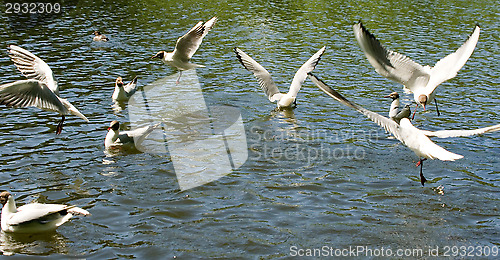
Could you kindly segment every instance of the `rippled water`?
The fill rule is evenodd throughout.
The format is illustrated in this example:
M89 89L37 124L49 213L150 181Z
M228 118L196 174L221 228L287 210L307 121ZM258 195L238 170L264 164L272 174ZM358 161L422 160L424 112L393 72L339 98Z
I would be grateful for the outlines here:
M250 1L201 3L193 1L137 1L127 4L75 1L65 2L62 15L25 18L1 13L0 39L4 45L17 44L35 53L50 65L61 86L61 94L90 119L89 124L73 116L68 116L62 135L54 135L59 116L33 108L21 109L0 108L0 189L11 190L20 205L31 201L74 204L89 210L93 216L74 219L53 233L24 237L1 234L0 249L4 254L25 255L79 256L91 259L116 258L164 259L173 257L194 258L220 257L225 258L278 258L293 255L292 247L299 249L328 247L342 249L352 246L365 246L369 248L422 249L426 258L428 249L439 247L442 255L446 246L500 246L499 192L500 188L500 139L498 133L475 137L434 140L440 145L465 157L455 162L425 161L424 172L429 181L424 188L419 184L416 155L363 116L338 104L307 81L299 94L297 108L291 112L276 112L260 90L254 77L238 63L232 49L238 46L266 67L284 91L298 67L325 44L328 49L314 72L345 96L373 111L386 114L391 102L381 97L395 90L402 93L401 86L387 80L376 73L363 55L353 36L352 24L360 19L388 48L406 54L419 63L431 65L461 45L477 22L482 30L476 50L455 78L441 85L437 96L442 114L439 118L431 105L427 112L419 111L414 124L428 130L474 128L498 124L499 49L498 42L498 4L485 1L402 1L345 1L318 3L307 1L270 1L255 3ZM208 105L229 105L241 108L249 149L249 158L243 166L215 182L185 191L180 190L169 154L123 153L110 157L104 153L104 137L110 120L121 120L125 129L128 125L128 110L113 112L111 98L115 78L120 75L127 81L138 75L140 85L146 85L176 72L149 58L159 50L171 50L176 40L199 20L206 20L215 15L220 19L192 60L207 67L196 70ZM4 51L0 58L0 76L3 83L23 79ZM98 28L112 39L107 43L93 43L91 33ZM412 96L404 95L403 102L411 102Z

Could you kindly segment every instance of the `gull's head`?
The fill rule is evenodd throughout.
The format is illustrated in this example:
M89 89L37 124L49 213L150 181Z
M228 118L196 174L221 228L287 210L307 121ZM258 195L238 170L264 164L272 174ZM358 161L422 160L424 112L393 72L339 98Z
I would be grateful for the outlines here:
M108 131L112 130L114 131L118 131L119 127L119 122L115 120L113 121L112 121L107 129L108 129Z
M392 92L392 93L386 96L383 97L386 98L392 98L390 99L395 100L399 98L399 94L396 92Z
M123 87L123 83L124 85L122 78L120 77L119 76L116 80L116 86L121 87Z
M97 36L101 35L103 34L99 31L94 31L94 35Z
M422 94L422 96L421 94L418 98L418 102L423 106L425 112L426 108L426 105L428 100L427 96Z
M152 59L156 58L161 59L163 59L165 55L165 51L159 51L158 53L153 56L152 55Z
M2 205L2 206L6 204L8 200L11 195L8 191L3 191L1 192L0 193L0 202Z

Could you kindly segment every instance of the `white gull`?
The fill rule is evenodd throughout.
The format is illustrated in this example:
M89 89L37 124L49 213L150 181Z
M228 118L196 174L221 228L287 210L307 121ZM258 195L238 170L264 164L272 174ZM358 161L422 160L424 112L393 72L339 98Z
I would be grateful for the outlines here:
M451 130L429 131L421 130L413 126L409 118L411 112L408 105L392 119L388 118L366 109L353 102L349 101L336 91L331 88L310 72L309 74L310 79L323 91L331 97L343 104L356 110L361 113L393 135L397 139L415 153L420 158L416 166L420 166L420 177L422 186L427 181L422 173L423 161L427 159L438 159L444 161L452 161L463 158L464 156L450 152L439 146L429 139L429 135L443 138L448 137L452 137L467 136L486 133L500 130L500 124L494 126L473 130Z
M17 208L13 196L7 191L2 191L0 194L0 203L3 205L1 215L1 227L2 231L10 233L35 233L52 231L66 222L75 215L80 215L87 216L91 214L87 211L78 207L59 204L52 204L30 203Z
M189 61L198 49L201 44L203 39L208 33L212 28L217 20L217 17L214 17L204 23L200 21L189 31L184 35L177 40L176 45L173 52L160 51L151 58L156 58L161 59L164 63L176 68L179 70L179 76L177 80L178 85L183 70L187 70L192 69L198 67L205 67L202 65L194 64Z
M420 65L404 55L387 49L365 28L360 21L353 26L355 36L360 46L370 63L380 75L404 85L404 90L413 94L418 107L419 103L425 109L427 104L434 100L438 114L437 102L435 98L436 92L436 88L442 83L456 76L458 71L463 67L473 52L479 39L480 27L476 25L473 32L465 42L457 50L438 61L433 67Z
M290 85L289 90L286 94L280 92L273 80L270 74L267 70L248 55L238 48L234 49L238 59L245 68L254 74L258 81L260 86L271 102L277 101L278 108L289 108L296 105L296 97L308 73L314 70L326 48L325 46L324 46L302 65L296 73Z
M62 130L65 117L65 115L72 114L77 116L88 122L90 121L81 113L68 101L59 97L59 90L58 85L54 78L52 71L48 65L42 60L30 52L20 47L10 44L9 49L10 56L12 60L17 67L28 79L0 85L0 103L10 107L27 107L32 106L47 111L57 112L61 114L62 118L57 127L56 134L60 134Z

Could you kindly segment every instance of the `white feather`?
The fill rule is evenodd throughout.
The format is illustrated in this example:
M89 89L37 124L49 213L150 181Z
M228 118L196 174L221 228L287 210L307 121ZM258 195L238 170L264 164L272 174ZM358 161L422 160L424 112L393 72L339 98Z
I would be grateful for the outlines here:
M289 90L286 94L280 93L269 72L262 66L239 48L235 48L234 50L239 61L248 71L252 72L257 79L261 88L271 102L277 101L277 107L282 108L291 107L295 101L298 93L308 73L314 70L326 48L325 46L324 46L302 65L296 73L289 88Z
M404 85L405 92L410 92L414 94L414 99L418 104L425 105L419 102L419 96L424 95L427 97L426 104L431 102L434 98L436 89L441 83L456 76L458 71L462 68L474 50L479 38L480 27L476 25L473 32L461 47L454 52L448 55L436 63L434 67L420 65L409 58L396 52L387 49L359 22L353 26L355 36L362 50L370 63L380 75Z

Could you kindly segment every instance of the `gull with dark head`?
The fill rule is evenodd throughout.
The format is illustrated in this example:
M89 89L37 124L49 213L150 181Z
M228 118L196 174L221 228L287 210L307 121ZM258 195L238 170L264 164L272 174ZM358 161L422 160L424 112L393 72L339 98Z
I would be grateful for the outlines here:
M389 114L389 118L391 118L391 119L398 115L399 111L399 107L400 103L399 98L399 94L396 92L392 92L392 93L386 96L383 97L387 98L391 98L393 101L391 104Z
M10 107L27 107L32 106L47 111L57 112L61 114L62 118L57 127L56 134L60 134L62 130L64 121L66 115L72 114L77 116L88 122L90 121L81 113L68 101L59 97L59 90L58 85L54 78L52 71L48 65L42 60L30 52L20 47L13 45L9 45L9 54L12 60L17 67L28 79L0 85L0 103Z
M125 85L122 78L118 77L115 82L115 89L112 98L115 101L119 101L117 102L124 101L128 101L132 95L136 92L137 82L137 75L132 81Z
M296 73L294 77L287 93L280 93L269 72L262 66L248 55L238 48L234 49L237 57L240 62L248 71L252 72L257 79L261 88L267 96L270 101L273 102L277 101L278 108L290 108L296 105L296 97L308 73L314 70L326 48L326 46L324 46L302 65Z
M132 148L135 148L141 145L148 135L156 129L161 127L161 122L154 125L150 125L128 131L119 131L120 125L118 121L114 120L110 124L108 128L108 132L105 138L105 148L107 149L124 147L125 146Z
M93 41L101 41L105 42L109 41L109 38L103 34L99 31L94 31L94 35L95 35L93 39Z
M13 196L7 191L2 191L0 194L0 203L2 204L1 221L1 230L10 233L36 233L52 231L69 220L75 215L89 216L91 214L86 210L75 206L71 206L60 204L52 204L30 203L17 208Z
M420 65L404 55L387 49L365 28L360 21L353 26L355 36L362 50L370 63L380 75L404 85L405 92L413 93L415 102L426 110L426 105L434 100L436 106L437 114L440 115L435 97L436 93L436 88L442 83L455 77L457 73L465 64L473 52L479 38L480 28L477 24L472 33L466 41L455 52L448 55L437 62L433 67Z
M390 133L402 143L413 151L420 158L416 166L420 166L420 176L422 186L426 181L422 171L423 161L427 159L437 159L445 161L452 161L463 158L464 156L450 152L439 146L429 139L429 135L443 138L448 137L454 137L467 136L487 133L500 130L500 124L494 126L473 130L453 130L427 131L421 130L413 126L409 118L411 114L409 105L406 105L405 108L391 119L388 118L366 109L355 103L348 100L311 73L309 73L310 79L323 91L328 95L343 104L354 109L363 114Z
M183 70L187 70L199 67L205 67L202 65L194 64L189 61L198 49L201 44L203 39L213 27L217 20L217 17L214 17L204 23L202 21L198 22L195 26L184 35L177 40L175 48L172 52L160 51L152 57L152 59L157 58L162 60L162 62L178 69L179 71L179 76L177 80L178 85Z

